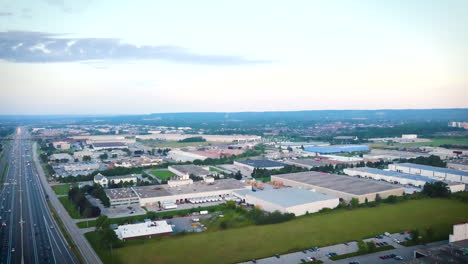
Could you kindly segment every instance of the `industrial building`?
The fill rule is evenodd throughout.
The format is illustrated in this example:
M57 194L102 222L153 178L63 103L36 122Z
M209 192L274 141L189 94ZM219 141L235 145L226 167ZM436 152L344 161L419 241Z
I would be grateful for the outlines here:
M468 160L466 159L458 159L456 160L451 160L447 162L447 167L453 169L459 170L468 171Z
M167 185L158 185L135 187L128 188L106 189L105 191L110 200L112 206L134 204L138 203L142 206L159 206L164 203L184 203L196 200L202 202L214 201L220 198L232 197L234 191L250 188L252 187L234 179L226 179L207 183L198 181L192 184L182 185L174 187Z
M379 160L377 159L389 161L400 159L407 159L421 157L428 157L431 155L427 153L418 152L398 151L398 150L376 149L372 149L368 154L362 156L366 159L374 159Z
M110 205L113 206L118 206L125 205L125 206L133 204L138 204L140 200L138 196L133 189L134 188L117 188L113 189L106 189L104 190L106 194L110 201Z
M136 195L139 197L141 206L150 206L158 205L164 202L168 202L181 203L188 202L189 199L211 197L220 197L231 196L233 195L233 191L251 188L250 186L234 179L227 179L223 180L218 180L211 183L206 183L198 181L188 185L183 185L175 187L171 187L168 185L144 186L140 187L134 187L133 189Z
M115 232L118 238L123 241L128 240L140 238L150 238L160 236L169 235L173 232L172 227L165 221L150 221L148 220L143 223L122 225L118 226Z
M404 173L423 176L427 177L441 181L450 181L464 183L468 183L468 172L457 170L444 168L429 166L410 163L400 163L398 164L390 164L389 167L390 170L399 172Z
M107 188L109 184L109 183L114 182L112 183L117 184L121 182L131 182L136 183L138 178L138 176L134 174L118 176L111 176L107 177L102 175L103 174L97 173L99 174L95 175L93 179L94 183L98 184L105 188Z
M333 145L329 146L313 147L305 147L304 150L308 152L312 152L318 154L333 154L337 153L356 152L366 152L370 150L368 145L362 145L350 144L348 145Z
M212 174L209 170L199 166L195 165L174 165L168 167L168 170L172 172L178 176L183 179L189 179L190 176L200 177L204 178Z
M65 141L53 141L52 144L55 149L62 150L69 150L71 146L71 144L69 142Z
M94 150L114 149L123 149L127 148L127 145L125 143L121 142L96 142L92 144Z
M299 159L291 160L293 159L285 161L283 162L286 163L286 164L304 168L309 169L326 166L329 164L320 160L310 159Z
M296 188L279 188L281 189L258 190L257 191L247 190L235 191L234 195L245 201L248 204L252 204L268 212L278 211L282 213L292 213L298 216L308 213L314 213L319 211L324 208L329 208L331 209L336 208L339 204L339 198L309 190Z
M361 204L367 199L369 201L374 201L377 194L382 198L385 198L391 195L400 196L404 193L404 188L384 183L370 181L353 177L310 171L308 172L303 172L286 174L274 175L271 176L271 180L281 182L285 185L300 188L307 189L337 197L347 202L354 198L358 199Z
M168 154L167 156L168 158L177 162L192 162L195 160L203 160L207 159L207 157L191 152L179 150L171 150Z
M234 165L238 166L243 167L252 171L255 169L269 169L267 170L279 169L284 168L287 164L284 163L271 160L261 159L263 160L252 160L234 161Z
M438 181L438 180L423 176L403 173L392 171L382 170L373 168L365 167L360 168L348 168L344 169L344 173L350 176L356 176L378 180L405 185L412 185L418 187L423 187L427 183L433 183ZM451 182L446 182L449 189L452 193L465 190L465 184L461 183Z

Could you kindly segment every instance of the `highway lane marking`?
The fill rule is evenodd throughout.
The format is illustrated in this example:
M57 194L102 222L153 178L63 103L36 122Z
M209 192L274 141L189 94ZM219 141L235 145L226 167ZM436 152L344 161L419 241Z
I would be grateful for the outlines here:
M51 242L52 240L50 238L49 229L47 225L47 222L45 216L43 216L44 220L44 222L46 225L46 232L48 236L50 245L50 247L54 261L55 264L56 262L57 264L56 259L54 251L52 247L52 243Z
M34 253L34 257L36 261L36 263L39 263L37 249L37 245L35 236L35 232L36 232L33 225L33 216L31 206L31 196L30 196L28 184L26 184L26 195L28 199L27 198L28 207L30 215L31 220L30 221L31 233L33 244Z

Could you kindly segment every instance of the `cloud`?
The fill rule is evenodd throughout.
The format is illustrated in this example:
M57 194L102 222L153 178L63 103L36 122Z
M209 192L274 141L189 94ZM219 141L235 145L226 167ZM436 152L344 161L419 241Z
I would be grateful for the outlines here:
M0 17L6 17L13 16L13 13L9 12L0 12Z
M105 38L67 38L60 34L54 34L38 32L16 31L9 31L5 32L0 32L0 58L12 62L47 63L56 62L66 62L98 60L162 60L180 63L215 65L232 65L265 63L269 61L248 60L238 56L210 55L193 53L182 47L168 45L164 46L138 46L121 42L119 39Z

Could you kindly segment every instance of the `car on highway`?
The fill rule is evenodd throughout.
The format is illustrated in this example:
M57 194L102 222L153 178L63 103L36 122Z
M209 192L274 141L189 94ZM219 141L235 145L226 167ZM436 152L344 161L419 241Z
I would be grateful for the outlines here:
M11 252L15 252L15 248L13 248L12 247Z

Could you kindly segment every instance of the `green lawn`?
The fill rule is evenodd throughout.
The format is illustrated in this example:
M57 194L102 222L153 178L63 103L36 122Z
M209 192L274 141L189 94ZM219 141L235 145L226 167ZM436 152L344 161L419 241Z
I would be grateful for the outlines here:
M288 222L273 225L255 226L208 232L162 238L128 241L124 247L113 250L113 258L111 262L109 251L96 250L105 263L234 263L248 260L254 258L261 258L283 253L292 252L316 246L322 247L348 241L365 239L386 232L391 233L415 229L423 230L430 226L434 231L434 238L440 240L447 239L453 224L468 220L468 204L456 200L442 199L425 199L407 201L396 204L382 204L375 208L363 208L352 210L341 209L321 214L315 214L298 218ZM87 235L88 239L96 235L92 233ZM94 248L98 245L91 240Z
M57 195L68 195L68 193L70 189L70 185L74 186L72 187L76 187L79 185L75 184L62 184L60 185L53 185L52 188Z
M213 172L222 173L223 171L215 167L210 166L209 169L210 172Z
M172 172L168 170L154 170L150 172L150 173L156 177L162 180L168 180L173 176L175 176L176 175Z
M66 210L72 218L77 219L81 219L82 217L79 213L77 209L75 207L73 203L69 200L67 196L63 196L65 197L60 197L58 198Z

